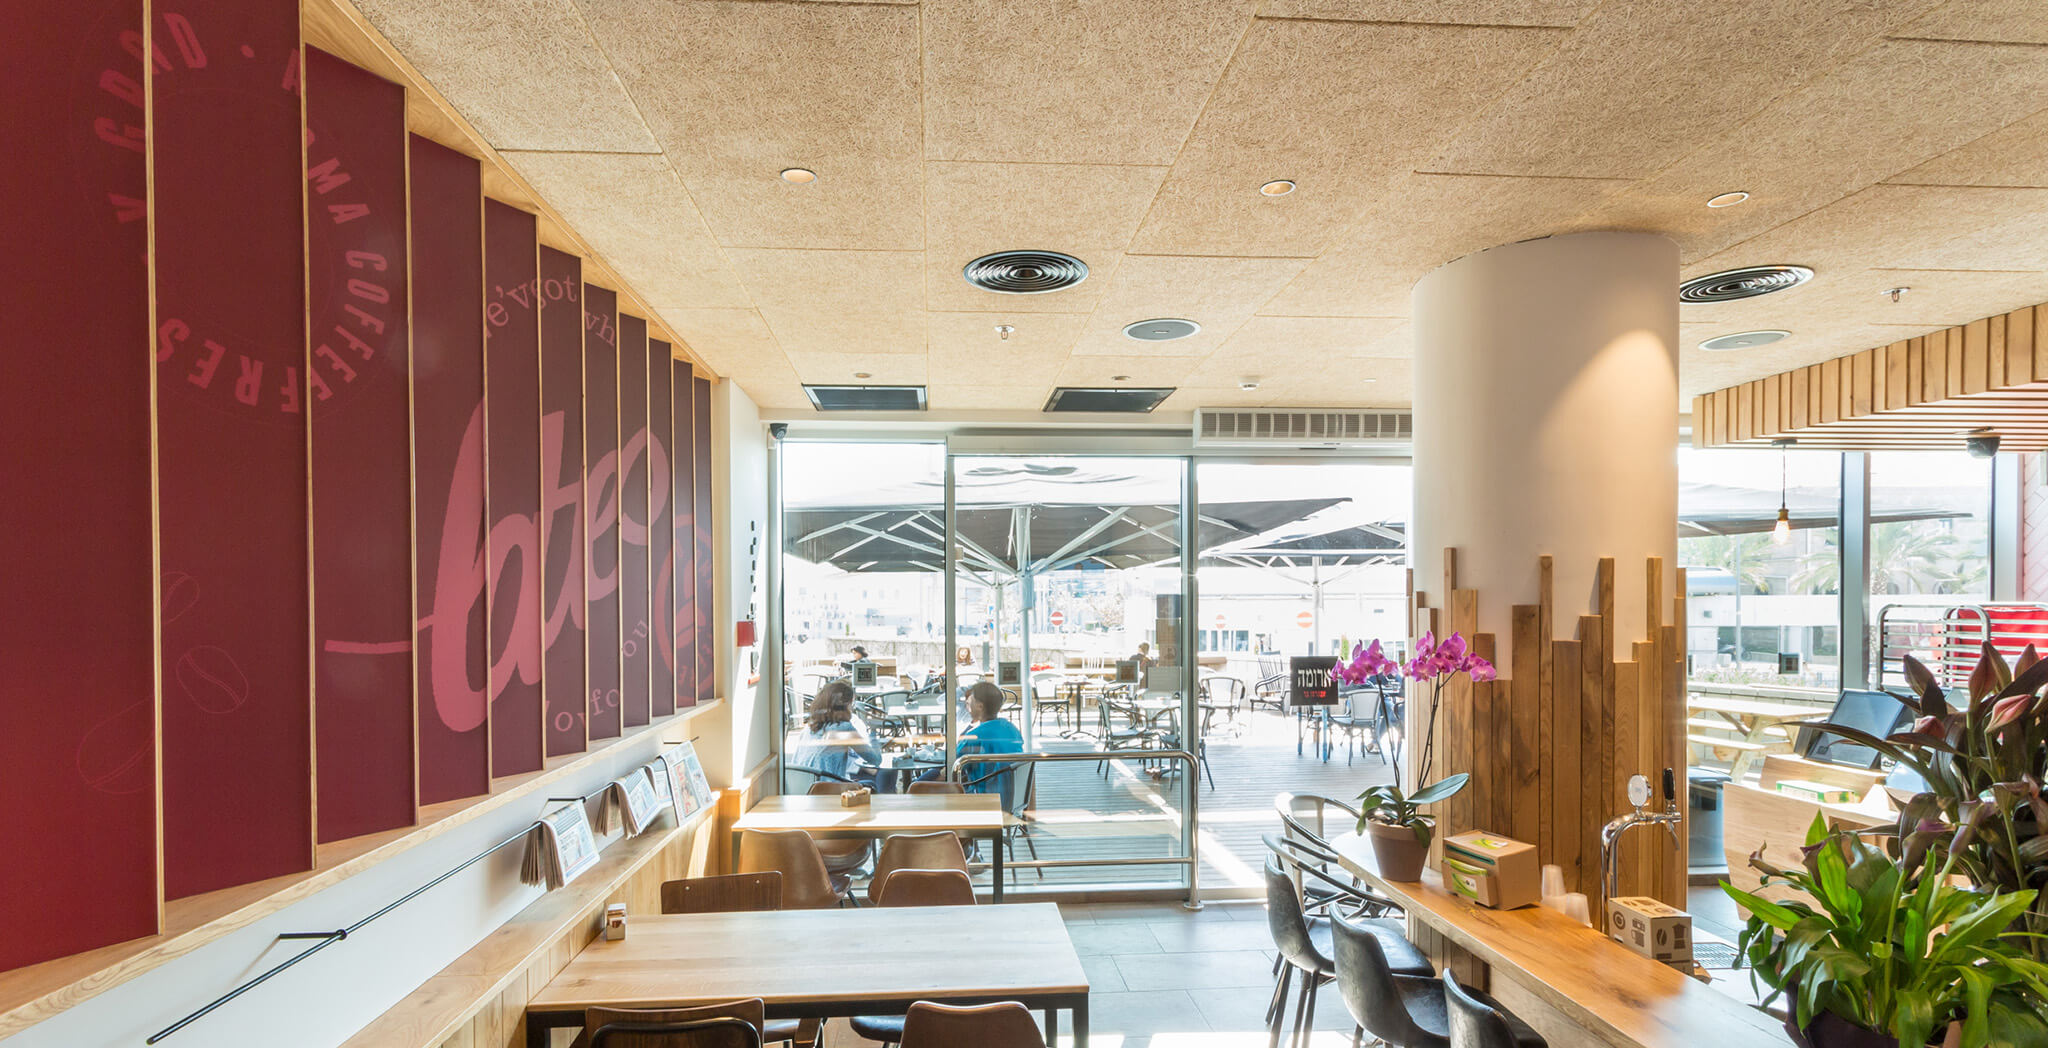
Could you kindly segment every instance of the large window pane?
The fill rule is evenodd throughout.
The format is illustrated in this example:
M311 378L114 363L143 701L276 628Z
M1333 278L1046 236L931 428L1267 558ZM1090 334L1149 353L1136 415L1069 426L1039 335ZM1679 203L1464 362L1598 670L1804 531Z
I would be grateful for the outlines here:
M1687 650L1693 684L1834 689L1839 684L1840 502L1840 455L1833 453L1681 449L1678 556L1687 573ZM1780 535L1775 527L1781 503L1789 510L1789 528Z
M1952 651L1937 653L1946 634L1942 622L1955 620L1950 608L1984 603L1990 597L1990 517L1991 461L1959 452L1877 452L1870 455L1870 567L1867 589L1874 650L1881 652L1883 682L1898 684L1902 656L1910 652L1937 669L1965 675L1974 658L1976 632L1968 644L1947 644Z

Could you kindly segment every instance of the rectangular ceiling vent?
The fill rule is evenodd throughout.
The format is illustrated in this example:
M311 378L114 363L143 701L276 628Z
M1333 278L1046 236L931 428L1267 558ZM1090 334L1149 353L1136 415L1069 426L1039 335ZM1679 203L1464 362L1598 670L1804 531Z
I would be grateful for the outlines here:
M1202 408L1196 410L1195 444L1199 447L1355 447L1411 444L1413 439L1412 412L1404 410L1343 409L1289 409L1259 410Z
M816 409L820 411L921 411L926 409L926 388L922 386L879 386L807 385L803 388Z
M1174 392L1174 388L1145 388L1123 387L1104 388L1056 387L1041 411L1049 413L1066 412L1101 413L1149 413Z

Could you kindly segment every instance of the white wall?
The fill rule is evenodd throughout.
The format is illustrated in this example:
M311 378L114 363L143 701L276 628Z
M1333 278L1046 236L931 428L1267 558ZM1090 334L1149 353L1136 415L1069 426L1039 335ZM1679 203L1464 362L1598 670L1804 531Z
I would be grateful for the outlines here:
M162 1042L161 1048L322 1048L339 1044L543 893L519 882L522 847L515 843L374 923L240 997ZM428 842L0 1042L0 1048L82 1048L141 1045L145 1037L312 944L274 941L278 933L343 928L531 824L542 810L542 795L584 795L652 759L660 742L652 738L620 754ZM229 806L265 804L259 797L222 800ZM694 736L703 724L701 718L689 725Z
M766 625L767 491L768 450L766 428L753 401L732 382L723 380L713 388L713 499L718 527L713 550L717 571L714 601L715 621L719 624L714 643L719 697L727 698L731 746L722 756L724 770L713 768L714 757L706 755L707 773L729 782L769 756L774 737L774 707L748 679L754 675L752 659ZM736 648L734 623L751 616L756 624L757 646L749 649Z

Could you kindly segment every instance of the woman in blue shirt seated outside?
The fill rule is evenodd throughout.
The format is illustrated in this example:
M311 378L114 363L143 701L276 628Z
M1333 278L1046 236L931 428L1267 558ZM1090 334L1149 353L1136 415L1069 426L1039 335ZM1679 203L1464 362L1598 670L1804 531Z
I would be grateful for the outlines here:
M873 768L882 759L855 711L855 692L850 681L841 679L828 682L815 696L806 717L806 732L792 759L792 766L823 773L827 776L873 785Z
M963 757L976 754L1002 754L1023 752L1023 739L1016 725L999 716L1008 696L998 687L989 681L980 681L969 688L967 705L974 724L962 732L956 755ZM1002 763L964 762L960 763L960 778L969 792L984 793L997 792L1006 777L993 774L1015 765ZM936 769L926 777L935 777L940 770ZM987 776L986 781L973 781Z

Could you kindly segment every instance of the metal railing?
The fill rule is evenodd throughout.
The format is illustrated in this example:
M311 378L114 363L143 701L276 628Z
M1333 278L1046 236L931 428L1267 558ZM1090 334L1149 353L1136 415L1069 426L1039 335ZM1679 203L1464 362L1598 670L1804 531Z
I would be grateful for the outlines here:
M977 766L976 778L1000 773L981 766L992 764L1008 765L1071 762L1101 762L1122 760L1169 761L1181 763L1187 801L1179 822L1182 855L1173 856L1142 856L1053 859L1005 860L1005 870L1161 865L1185 866L1187 870L1187 908L1199 910L1199 837L1198 832L1200 759L1187 749L1124 749L1057 753L961 754L948 764L968 763ZM1010 812L1024 819L1025 812Z

